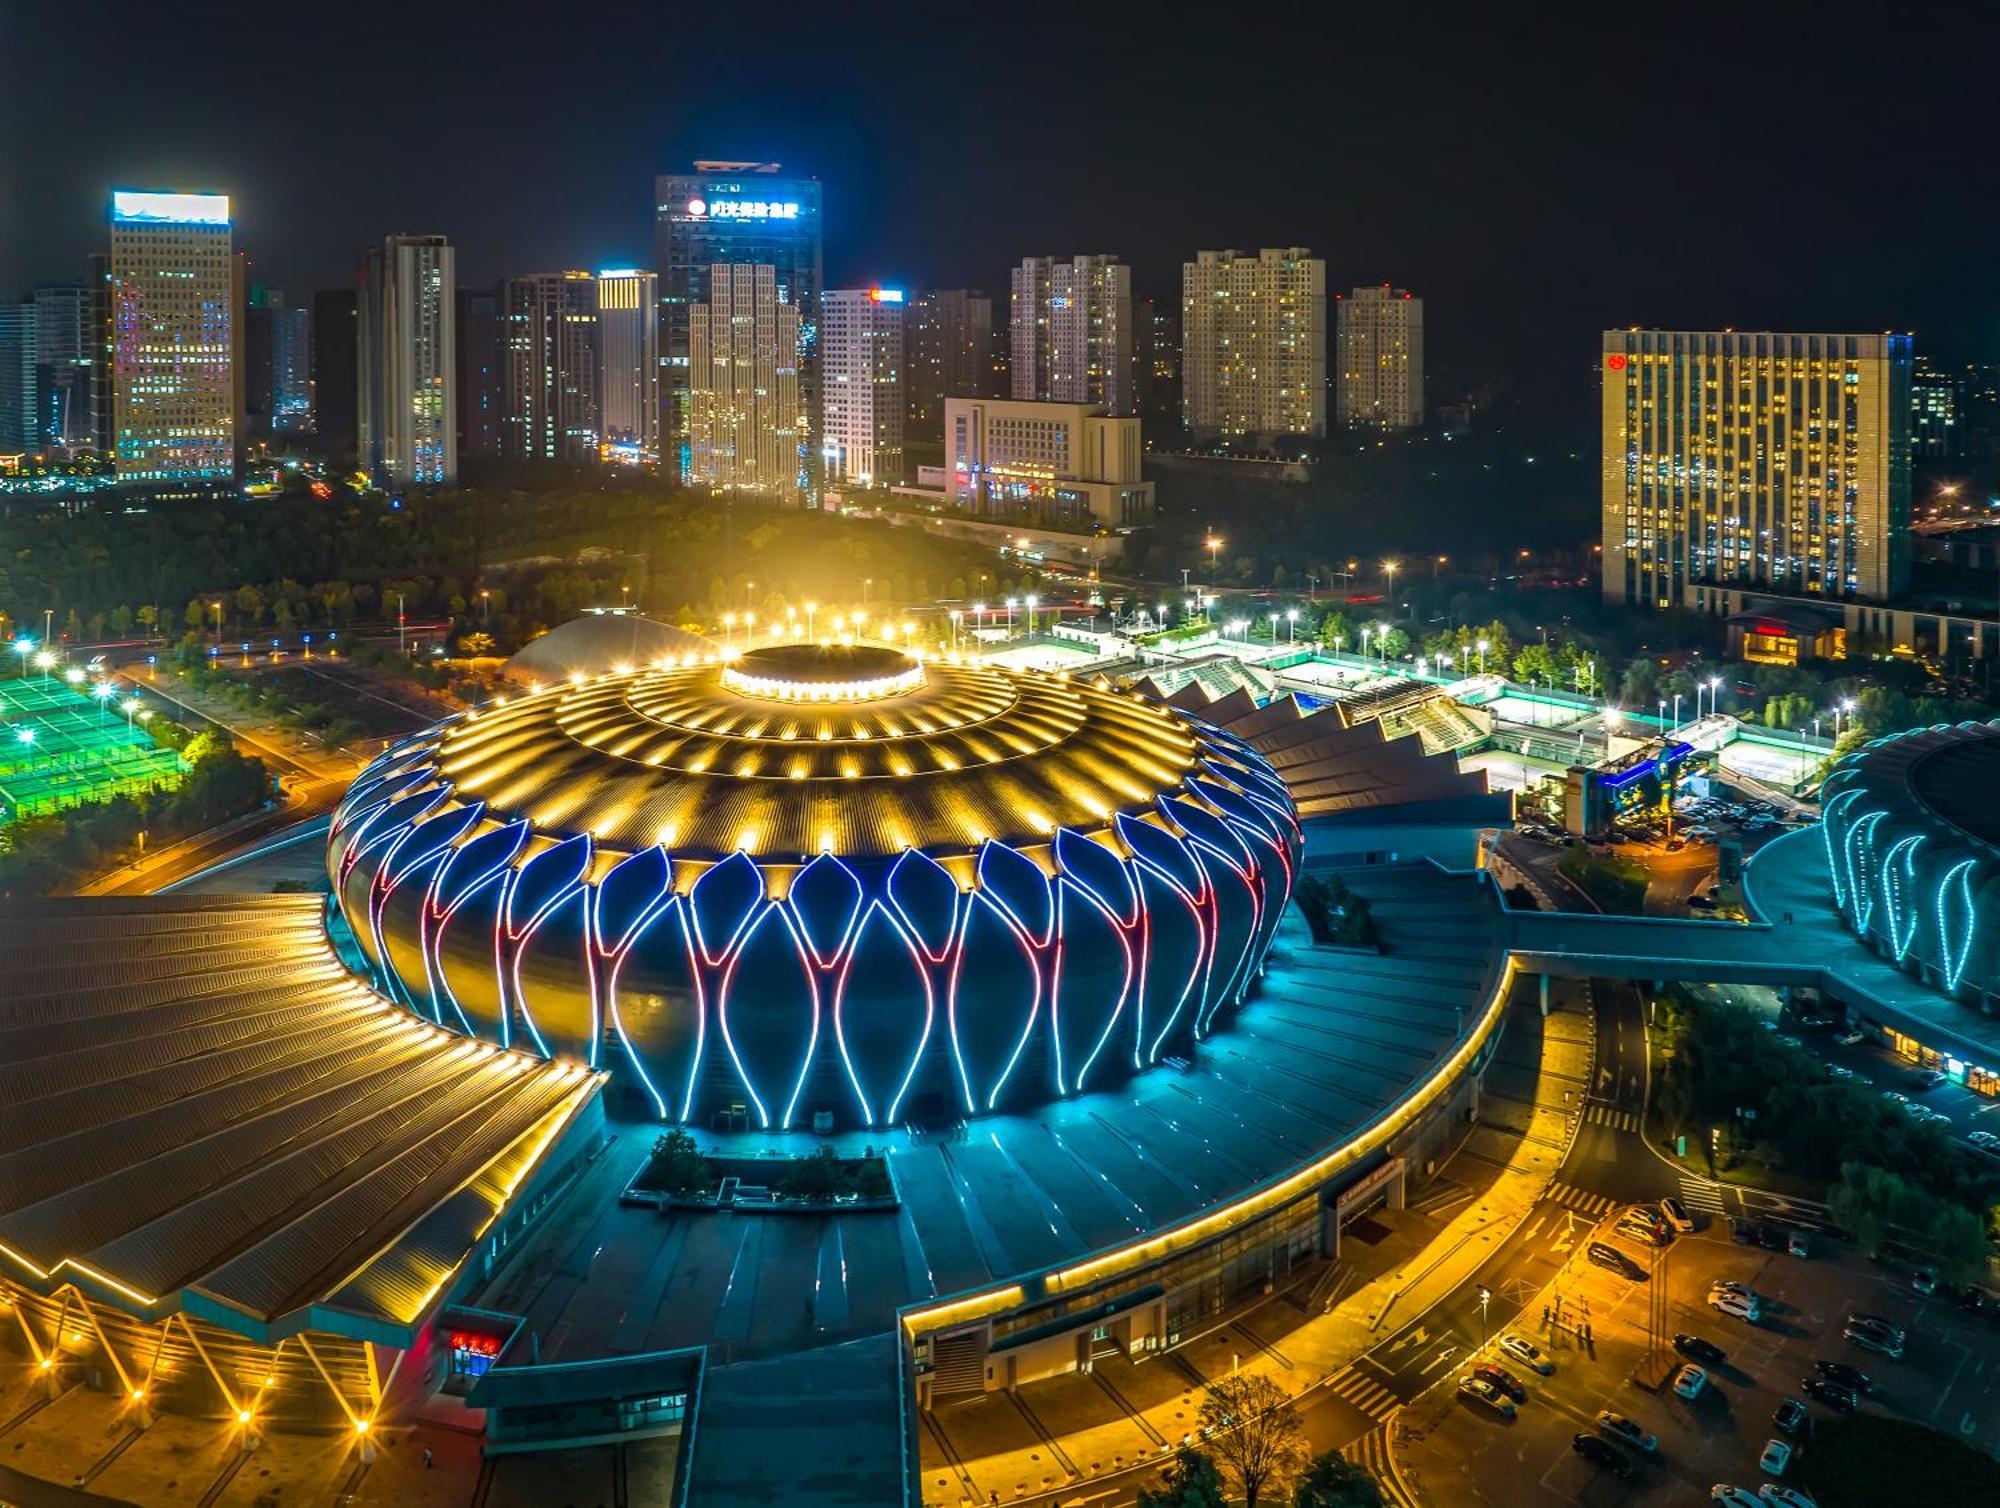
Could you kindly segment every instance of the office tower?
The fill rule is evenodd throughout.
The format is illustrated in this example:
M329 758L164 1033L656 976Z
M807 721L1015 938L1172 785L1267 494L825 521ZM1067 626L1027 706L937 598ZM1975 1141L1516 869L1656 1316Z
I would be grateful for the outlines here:
M313 299L310 350L315 428L319 446L331 457L344 463L355 455L359 438L358 293L353 288L316 291Z
M35 311L38 420L42 447L72 453L92 448L95 428L92 381L94 353L91 332L92 292L86 283L79 281L38 286L31 297Z
M660 389L657 275L634 269L600 270L595 283L601 372L602 447L606 458L634 464L653 464L659 460Z
M866 487L892 485L902 480L905 409L905 297L902 289L873 288L826 290L823 306L823 416L821 442L826 484Z
M1151 426L1170 431L1181 425L1181 379L1182 345L1180 307L1175 300L1134 300L1134 401L1137 412Z
M1097 405L991 399L947 399L942 480L953 503L974 513L1071 525L1129 526L1150 522L1154 513L1154 485L1141 478L1142 432L1138 418L1109 416Z
M1423 301L1407 291L1384 286L1359 288L1337 303L1337 418L1343 427L1391 431L1414 428L1422 424L1424 408L1423 349Z
M110 259L108 252L98 252L88 255L86 285L88 300L86 337L89 367L90 423L88 447L100 457L109 458L114 450L113 355L114 324Z
M660 274L663 420L663 441L673 453L668 464L684 476L691 475L690 402L692 307L707 300L707 281L716 265L764 265L774 269L777 300L795 310L799 322L798 369L803 411L815 423L819 413L819 324L822 287L821 186L815 179L781 176L779 163L697 161L691 171L656 178L656 268ZM818 459L808 426L798 434L803 498L816 498Z
M905 386L907 398L907 436L911 441L936 442L943 436L944 399L955 396L980 397L995 395L992 364L993 346L992 299L983 293L962 289L945 289L918 295L910 300L905 318Z
M1195 436L1227 440L1324 435L1326 428L1326 267L1303 248L1263 249L1254 257L1230 250L1197 252L1195 261L1183 264L1181 367L1184 423Z
M238 376L232 356L238 337L237 305L238 271L232 252L229 198L223 195L119 190L112 195L110 267L113 329L115 471L120 484L165 485L228 483L233 479Z
M313 423L311 372L311 321L306 308L285 301L281 292L277 294L278 302L269 309L269 359L271 374L271 424L275 435L294 436L312 433Z
M599 397L598 320L594 279L585 271L534 273L507 279L503 285L502 309L505 347L501 441L502 455L519 460L595 461L600 455L601 415Z
M498 288L459 290L456 326L459 344L457 363L459 390L457 406L460 459L493 458L500 454L504 395L505 347L501 292Z
M34 301L0 303L0 455L13 456L46 451L47 443L38 394L38 310Z
M232 254L230 268L229 366L233 441L231 451L233 472L240 473L251 437L248 425L246 340L250 289L248 253L240 250Z
M1930 460L1954 460L1963 455L1961 380L1958 374L1938 369L1927 357L1919 355L1914 358L1912 377L1912 453L1915 458Z
M1603 335L1603 587L1607 599L1656 607L1705 607L1706 587L1739 587L1835 599L1891 600L1907 583L1910 554L1910 338L1891 335L1631 330Z
M368 254L359 291L360 458L378 486L450 482L457 477L455 252L444 236L394 235Z
M280 308L283 302L282 291L269 289L260 284L251 286L243 317L245 336L241 371L245 395L243 413L247 433L254 438L268 440L272 433L273 392L271 299L275 297Z
M1087 255L1068 258L1026 258L1011 274L1010 329L1012 396L1017 399L1102 405L1112 415L1133 414L1133 348L1130 270L1113 255Z
M799 377L800 315L780 297L777 269L768 265L716 264L701 278L707 297L687 309L690 351L689 428L690 479L695 485L752 492L787 500L799 500L807 484L798 459L799 439L808 429L804 417L805 395Z

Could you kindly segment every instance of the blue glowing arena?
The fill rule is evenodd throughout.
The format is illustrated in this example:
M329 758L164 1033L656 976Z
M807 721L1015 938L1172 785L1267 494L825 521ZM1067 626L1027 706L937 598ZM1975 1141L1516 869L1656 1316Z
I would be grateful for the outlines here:
M1286 785L1249 745L1189 712L1066 678L846 644L775 646L724 659L691 654L638 671L571 680L442 724L383 753L354 785L335 815L327 854L336 909L380 987L425 1020L493 1042L608 1069L664 1120L763 1129L932 1123L1074 1095L1184 1051L1226 1021L1254 984L1291 890L1302 842Z

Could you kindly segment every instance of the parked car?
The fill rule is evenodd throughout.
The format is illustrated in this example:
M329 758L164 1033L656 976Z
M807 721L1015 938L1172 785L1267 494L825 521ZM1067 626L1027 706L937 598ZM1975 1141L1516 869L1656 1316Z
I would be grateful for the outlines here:
M1782 1476L1792 1457L1794 1449L1791 1443L1783 1439L1771 1438L1766 1443L1759 1457L1759 1467L1765 1474L1775 1477Z
M1858 1406L1858 1397L1852 1389L1819 1377L1811 1377L1802 1380L1802 1388L1812 1398L1841 1413L1852 1413Z
M1954 1301L1960 1309L1970 1314L1979 1315L1989 1313L1994 1308L1994 1300L1986 1291L1976 1285L1966 1284L1959 1287L1953 1295Z
M1856 1045L1864 1040L1864 1033L1857 1029L1850 1029L1835 1039L1840 1045L1847 1046Z
M1760 1499L1750 1490L1730 1484L1715 1484L1710 1490L1711 1501L1725 1508L1763 1508Z
M1710 1296L1720 1293L1734 1293L1753 1300L1761 1300L1761 1296L1750 1286L1733 1280L1717 1279L1712 1282L1709 1289Z
M1777 1508L1818 1508L1816 1500L1803 1490L1780 1483L1765 1483L1759 1488L1758 1496L1765 1503Z
M1692 1401L1698 1398L1707 1384L1707 1374L1700 1365L1685 1365L1675 1374L1672 1385L1674 1393L1683 1400Z
M1801 1260L1809 1260L1811 1253L1811 1233L1803 1228L1794 1228L1789 1235L1787 1243L1787 1250L1790 1255Z
M1907 1330L1884 1317L1864 1312L1857 1312L1848 1316L1845 1323L1848 1327L1867 1329L1878 1333L1900 1345L1907 1341Z
M1504 1418L1514 1418L1517 1412L1515 1402L1485 1377L1468 1376L1459 1383L1457 1390L1459 1396L1471 1402L1485 1406Z
M1606 1243L1593 1241L1588 1244L1586 1250L1587 1259L1594 1264L1629 1277L1639 1270L1637 1264L1619 1249Z
M1788 1436L1797 1434L1810 1417L1804 1401L1788 1397L1782 1400L1772 1416L1771 1422L1779 1432Z
M1817 1374L1863 1394L1872 1392L1872 1382L1866 1373L1846 1363L1824 1359L1816 1359L1813 1364Z
M1670 1196L1659 1201L1659 1211L1666 1221L1677 1233L1690 1233L1696 1228L1686 1209L1679 1200ZM1996 1145L2000 1145L2000 1139L1996 1139Z
M1656 1452L1658 1444L1657 1436L1648 1432L1633 1419L1610 1410L1600 1410L1595 1417L1598 1427L1608 1436L1645 1453Z
M1618 1235L1656 1247L1663 1247L1670 1243L1671 1235L1657 1226L1628 1216L1621 1219L1615 1229Z
M1935 1291L1937 1280L1936 1272L1930 1267L1919 1267L1913 1271L1910 1281L1912 1290L1920 1296L1928 1296Z
M1883 1091L1881 1097L1886 1101L1904 1108L1909 1108L1911 1103L1907 1095L1897 1091Z
M1720 1313L1743 1320L1754 1325L1761 1319L1761 1306L1755 1298L1745 1298L1738 1293L1710 1293L1707 1303Z
M1827 1065L1826 1072L1839 1079L1850 1081L1858 1079L1860 1075L1854 1070L1843 1065Z
M1624 1453L1597 1435L1579 1432L1572 1438L1572 1450L1591 1464L1622 1479L1629 1479L1636 1473L1633 1463Z
M1526 1401L1527 1391L1524 1384L1508 1370L1494 1363L1480 1363L1471 1368L1471 1375L1489 1382L1510 1398L1519 1401Z
M1757 1241L1765 1250L1776 1251L1783 1250L1787 1243L1787 1231L1782 1227L1770 1224L1759 1224L1757 1228Z
M1726 1360L1726 1351L1705 1338L1680 1332L1672 1338L1675 1350L1695 1361L1711 1366L1721 1366Z
M1987 1153L2000 1154L2000 1135L1983 1130L1976 1130L1967 1134L1964 1140L1975 1149Z
M1741 1217L1731 1216L1728 1221L1731 1238L1736 1244L1753 1245L1757 1243L1757 1228L1753 1223Z
M1540 1374L1545 1375L1551 1374L1555 1368L1552 1359L1538 1347L1524 1338L1509 1332L1502 1336L1498 1344L1500 1351Z
M1942 1070L1933 1068L1919 1070L1912 1075L1911 1082L1914 1088L1920 1091L1926 1091L1939 1087L1948 1081L1948 1075Z

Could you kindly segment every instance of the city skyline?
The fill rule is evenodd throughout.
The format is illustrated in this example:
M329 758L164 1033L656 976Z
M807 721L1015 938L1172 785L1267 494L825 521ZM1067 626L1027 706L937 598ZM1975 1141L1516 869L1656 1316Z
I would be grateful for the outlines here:
M825 188L826 285L1004 288L1006 268L1045 250L1106 249L1132 265L1135 296L1172 297L1180 264L1202 246L1310 245L1336 288L1392 280L1430 302L1436 372L1507 373L1528 387L1588 388L1596 332L1610 327L1914 329L1921 349L1955 361L1988 353L2000 331L2000 295L1985 285L1978 249L1993 214L1974 171L1930 170L1974 125L1972 96L1955 87L1956 50L1940 41L1923 112L1863 84L1860 59L1789 31L1778 17L1739 19L1718 64L1711 35L1665 22L1545 49L1532 37L1486 37L1484 20L1455 23L1417 52L1399 39L1361 39L1322 59L1308 44L1294 55L1313 76L1337 71L1343 86L1288 103L1290 129L1252 153L1219 127L1258 105L1258 73L1231 65L1232 49L1178 49L1169 36L1138 39L1150 67L1101 83L1097 109L1149 128L1066 140L1061 121L998 111L937 132L901 85L857 106L831 89L829 63L859 42L803 20L765 87L745 91L722 70L690 68L672 91L649 87L654 60L595 55L577 127L460 174L396 167L389 127L338 91L302 94L248 66L264 39L217 37L226 95L174 94L147 80L66 134L64 150L15 162L0 187L10 234L0 252L0 284L18 296L36 283L74 277L101 239L103 194L111 186L205 188L233 195L253 280L296 290L341 286L358 248L412 226L436 230L462 249L461 283L474 287L541 266L649 265L653 179L706 156L779 161ZM1735 88L1738 70L1758 70L1781 39L1788 66L1842 96L1843 138L1775 190L1756 172L1717 171L1718 152L1759 140L1785 117L1784 88ZM437 102L475 150L520 61L470 41L438 70ZM1870 192L1829 243L1809 256L1782 254L1800 209L1858 181ZM1613 64L1635 48L1664 64L1700 41L1706 87L1672 102ZM337 77L360 39L287 22L288 42ZM1649 181L1686 185L1649 205L1617 187L1634 161ZM676 35L675 58L699 58L720 45L697 19ZM26 71L13 100L29 119L57 82ZM120 22L133 46L161 41L173 21L135 16ZM1022 182L1018 164L1052 160L1059 149L1084 170ZM907 29L905 78L944 40ZM1386 133L1398 142L1398 173L1362 170ZM533 60L540 69L588 41L557 38ZM27 57L41 20L15 20ZM1698 227L1731 224L1726 250Z

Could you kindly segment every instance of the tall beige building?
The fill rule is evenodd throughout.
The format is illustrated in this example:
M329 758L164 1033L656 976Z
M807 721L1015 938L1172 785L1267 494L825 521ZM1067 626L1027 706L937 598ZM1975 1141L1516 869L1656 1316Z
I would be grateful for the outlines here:
M1397 430L1419 427L1424 416L1423 301L1407 291L1386 286L1358 288L1339 302L1337 321L1337 418L1342 427Z
M696 484L794 499L803 495L807 478L799 443L808 433L799 378L800 322L796 307L780 300L775 267L771 264L713 264L708 270L705 301L690 307L690 479Z
M821 339L822 417L820 439L823 474L829 485L888 486L902 481L905 408L905 295L901 289L871 287L858 289L829 289L823 294Z
M371 249L360 280L358 341L360 457L379 485L451 482L457 475L455 249L440 235L395 235L387 238L379 254Z
M1324 435L1326 428L1326 266L1304 248L1263 249L1254 257L1231 250L1198 252L1195 261L1183 264L1181 372L1184 422L1196 436L1231 438Z
M1095 404L1120 417L1134 413L1133 310L1129 268L1111 255L1088 255L1065 258L1026 258L1012 271L1010 308L1011 394L1017 400Z
M954 397L946 400L944 464L939 468L920 468L920 481L942 486L954 504L975 513L1076 525L1129 526L1151 522L1155 513L1154 484L1143 480L1140 420L1131 416L1110 416L1098 405Z
M109 272L112 332L114 462L118 483L151 486L229 482L234 478L240 365L236 358L240 335L229 199L224 195L120 190L113 194Z
M1717 588L1755 588L1789 595L1888 601L1907 585L1910 554L1910 445L1912 344L1907 335L1632 330L1603 335L1603 589L1608 599L1656 607L1711 608L1707 595Z
M649 271L621 268L601 270L595 280L600 376L602 448L606 458L631 463L653 463L659 460L661 407L657 275Z

